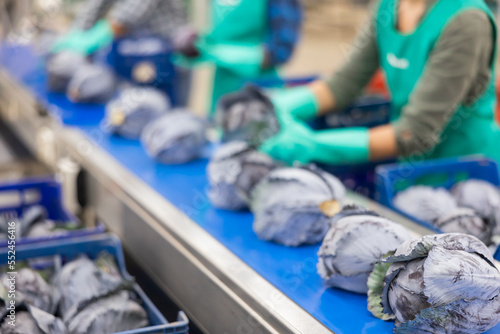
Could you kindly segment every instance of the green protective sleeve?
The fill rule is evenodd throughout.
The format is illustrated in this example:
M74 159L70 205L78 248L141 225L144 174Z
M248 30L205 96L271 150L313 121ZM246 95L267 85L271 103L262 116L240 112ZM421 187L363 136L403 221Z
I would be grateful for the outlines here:
M308 86L300 86L278 91L271 94L271 99L276 108L278 114L283 113L289 115L294 119L303 121L310 120L316 117L319 108L319 104L316 96Z
M226 69L244 78L254 78L260 75L262 71L261 65L262 65L264 57L264 49L262 46L254 45L221 44L210 45L204 44L206 45L201 44L199 47L201 52L205 58L213 61L216 65Z
M76 44L82 37L84 33L83 31L79 30L73 30L68 33L62 37L57 39L53 44L50 49L51 53L56 53L67 50L76 51ZM82 52L80 51L80 53L84 53Z
M318 131L314 132L305 125L298 121L294 120L289 120L285 125L281 132L276 135L265 142L259 149L277 160L282 161L289 165L296 163L300 163L305 164L313 162L318 162L333 165L356 164L367 162L369 158L369 130L366 128L352 128Z
M63 37L54 44L51 50L53 53L68 50L87 55L91 54L113 42L113 31L110 22L106 20L100 20L95 26L88 30L84 31L72 31Z
M366 128L348 128L341 129L317 131L313 134L314 150L311 154L311 161L320 162L333 165L344 164L357 164L369 161L369 130Z
M91 40L89 51L91 53L112 43L114 38L114 33L111 24L108 20L102 20L97 22L95 26L89 31L89 37Z

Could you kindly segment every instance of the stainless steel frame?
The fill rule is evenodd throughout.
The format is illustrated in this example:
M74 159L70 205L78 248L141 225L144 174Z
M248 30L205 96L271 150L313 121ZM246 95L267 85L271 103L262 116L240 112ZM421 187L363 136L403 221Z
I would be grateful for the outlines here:
M239 333L330 333L332 332L258 274L189 218L87 138L83 133L76 129L63 127L39 108L31 95L4 72L0 76L0 115L39 159L54 167L59 159L68 156L80 164L85 176L83 182L88 203L110 230L118 235L135 260L142 268L188 315L203 330L210 333L226 334ZM417 235L432 233L358 195L349 194L350 199L354 202L371 207L407 226Z

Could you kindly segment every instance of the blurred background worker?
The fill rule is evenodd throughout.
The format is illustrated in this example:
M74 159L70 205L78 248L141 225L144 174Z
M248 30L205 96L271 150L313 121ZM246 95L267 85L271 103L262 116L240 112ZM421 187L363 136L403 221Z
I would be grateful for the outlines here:
M209 62L215 65L211 102L211 108L213 112L217 100L224 94L238 90L247 81L265 78L272 79L277 77L276 67L289 61L298 41L303 18L303 10L299 0L212 0L210 11L210 27L195 41L191 52L183 52L191 64Z
M53 50L58 51L65 49L76 51L86 54L90 54L110 44L114 39L139 30L147 31L153 34L167 38L174 38L176 33L179 28L186 25L186 13L183 0L88 0L83 9L76 18L72 31L56 43Z
M347 163L356 164L393 158L427 159L474 154L484 154L500 162L500 131L494 120L494 109L496 101L494 68L496 49L496 28L493 16L483 0L381 0L370 21L358 38L343 68L330 79L318 80L307 86L293 88L273 95L272 99L282 124L281 132L265 142L261 149L276 158L291 163L298 161L304 163L315 161L334 165ZM392 98L390 123L370 129L361 127L332 130L312 131L303 122L330 111L344 109L360 92L380 65L382 69Z
M175 74L177 89L176 93L168 92L178 105L186 105L189 92L189 71L174 69L170 61L163 60L169 58L175 46L182 46L183 41L179 40L178 36L186 36L185 31L188 29L185 0L88 0L76 17L71 31L55 43L52 50L54 52L69 50L89 55L113 43L108 59L118 72L139 84L150 84L161 87L167 84ZM141 56L150 52L159 52L155 57L150 57L156 64L143 60ZM121 52L133 55L124 61ZM173 45L176 40L178 45Z

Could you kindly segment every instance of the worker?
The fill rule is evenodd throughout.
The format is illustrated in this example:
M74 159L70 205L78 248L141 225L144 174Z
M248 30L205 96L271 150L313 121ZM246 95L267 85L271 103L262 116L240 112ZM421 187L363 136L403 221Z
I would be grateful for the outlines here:
M139 30L143 30L155 35L173 39L177 30L186 25L186 14L184 6L184 0L87 0L82 12L76 17L72 31L55 43L53 47L53 52L64 50L70 50L86 54L90 54L112 43L114 39ZM109 10L109 15L105 15Z
M194 42L197 53L185 54L190 64L210 62L216 66L215 70L210 108L213 112L216 103L220 96L238 90L245 81L267 78L276 78L276 67L285 63L290 59L299 37L302 21L302 7L299 0L213 0L210 9L211 21L209 29Z
M118 72L123 75L140 84L154 85L161 89L165 89L177 105L186 105L189 94L190 78L190 71L175 68L175 80L176 88L173 92L168 84L172 80L173 65L169 62L154 63L146 62L137 56L123 60L121 50L126 48L120 45L134 45L135 41L155 39L166 45L156 57L169 56L173 48L182 48L183 41L179 41L179 36L190 36L185 33L189 28L184 0L87 0L81 13L76 17L72 30L53 45L52 52L58 52L64 50L69 50L89 55L115 42L108 57L111 65L119 67Z
M332 78L319 80L308 85L289 89L272 96L273 102L282 126L278 134L264 142L261 149L275 158L291 164L296 161L306 163L314 161L333 165L344 164L359 164L370 161L379 161L395 158L410 161L476 154L483 154L500 162L500 131L494 120L495 88L496 25L493 16L483 0L381 0L375 10L373 16L354 44L346 64ZM383 71L392 100L390 123L369 129L361 127L312 131L303 123L320 115L347 107L362 90L380 66Z

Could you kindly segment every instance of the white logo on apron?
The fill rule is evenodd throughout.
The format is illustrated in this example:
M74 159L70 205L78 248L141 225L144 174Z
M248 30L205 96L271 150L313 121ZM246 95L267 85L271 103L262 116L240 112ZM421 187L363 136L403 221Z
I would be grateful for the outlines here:
M407 69L409 66L409 62L407 59L401 58L396 57L393 53L388 53L387 56L387 60L390 65L395 68L402 69Z

